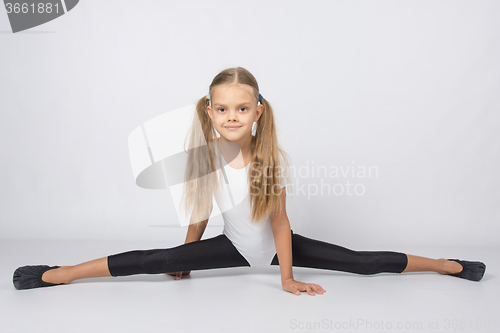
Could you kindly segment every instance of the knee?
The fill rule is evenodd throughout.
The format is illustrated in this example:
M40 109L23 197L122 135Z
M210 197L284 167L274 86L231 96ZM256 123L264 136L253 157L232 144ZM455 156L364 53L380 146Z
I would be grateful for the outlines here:
M359 274L367 275L371 275L379 273L382 271L383 262L381 257L378 254L374 253L365 253L361 252L360 255L360 260L361 264L359 267Z
M403 265L406 266L406 259L401 257L400 253L392 252L363 252L361 261L363 262L361 275L362 274L368 275L386 272L389 273L401 273L402 270L404 270Z
M149 274L157 274L171 272L176 271L176 267L177 265L175 256L172 254L170 249L160 249L158 250L153 250L145 251L139 255L143 257L137 262L140 262L143 270Z

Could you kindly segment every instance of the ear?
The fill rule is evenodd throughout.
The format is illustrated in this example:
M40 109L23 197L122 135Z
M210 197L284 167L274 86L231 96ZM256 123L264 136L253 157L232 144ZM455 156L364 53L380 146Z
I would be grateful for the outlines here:
M253 121L255 122L259 119L263 112L263 108L264 108L262 104L261 104L257 106L256 112L256 116L255 116Z
M206 110L209 116L212 120L213 122L213 117L212 110L211 106L207 106L207 109Z

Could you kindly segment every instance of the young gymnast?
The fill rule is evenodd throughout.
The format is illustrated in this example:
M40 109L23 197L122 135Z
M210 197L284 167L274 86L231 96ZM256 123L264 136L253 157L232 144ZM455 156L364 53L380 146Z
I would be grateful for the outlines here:
M305 237L292 231L286 212L286 189L288 164L286 154L278 146L273 111L268 101L260 94L257 82L252 74L242 67L225 69L214 78L209 88L209 93L198 101L195 114L201 126L200 136L207 149L189 149L185 173L184 196L186 211L191 212L191 221L184 244L172 248L129 251L71 266L48 266L44 265L19 267L14 273L13 282L16 289L26 289L67 284L77 279L97 277L168 273L178 279L194 270L247 266L280 265L282 290L298 295L306 291L309 295L322 294L326 291L319 284L300 282L293 279L292 266L341 271L359 274L375 274L385 272L399 273L421 271L431 271L475 281L482 280L486 267L483 263L454 259L433 259L396 252L384 251L355 251L333 244ZM224 228L222 234L201 241L212 207L213 197L222 209ZM191 136L191 147L196 147L196 135ZM230 192L233 207L227 206L228 198Z

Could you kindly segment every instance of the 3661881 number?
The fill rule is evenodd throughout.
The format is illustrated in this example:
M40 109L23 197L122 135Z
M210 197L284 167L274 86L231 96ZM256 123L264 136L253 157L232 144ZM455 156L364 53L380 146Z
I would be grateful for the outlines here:
M59 4L57 3L53 5L52 3L38 3L35 7L35 4L19 3L4 3L8 14L13 13L53 13L51 12L59 13Z
M454 329L452 330L461 329L471 329L482 330L497 329L497 322L485 319L485 320L478 319L476 320L471 319L469 320L446 319L444 322L444 329Z

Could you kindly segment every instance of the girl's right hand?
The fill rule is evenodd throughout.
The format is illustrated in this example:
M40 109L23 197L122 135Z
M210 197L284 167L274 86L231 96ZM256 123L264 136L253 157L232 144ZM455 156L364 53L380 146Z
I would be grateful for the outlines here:
M173 272L165 273L172 276L175 276L175 280L180 280L183 275L189 275L191 271L182 271L178 272Z

